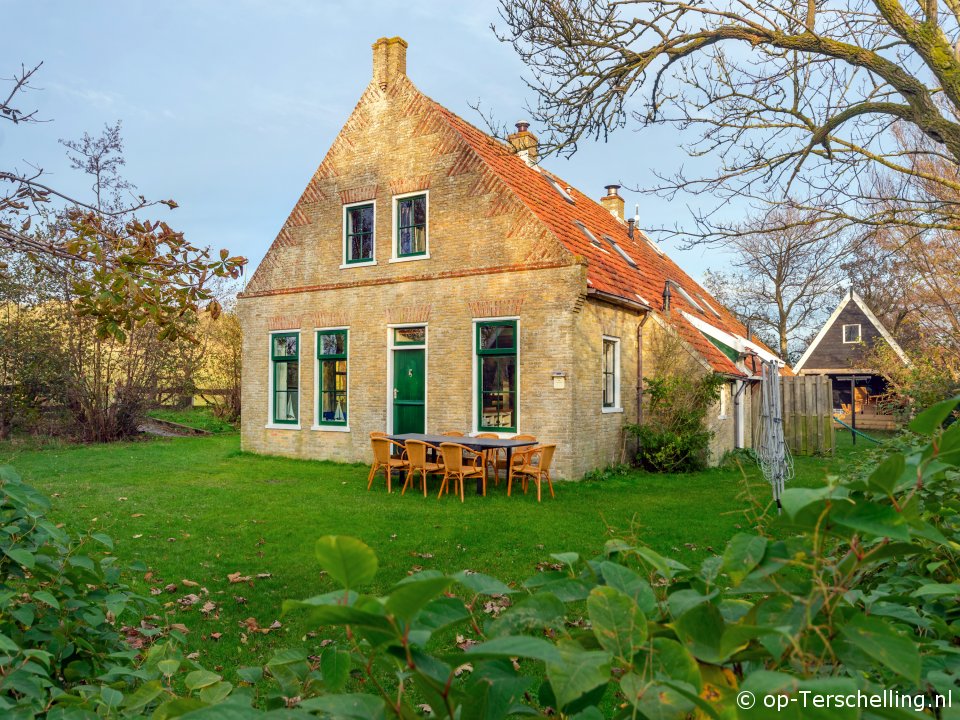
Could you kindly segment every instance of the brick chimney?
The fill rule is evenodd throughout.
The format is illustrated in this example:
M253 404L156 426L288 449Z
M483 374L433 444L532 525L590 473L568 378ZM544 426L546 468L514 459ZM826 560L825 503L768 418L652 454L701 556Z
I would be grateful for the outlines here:
M399 77L406 75L406 51L409 43L399 37L388 38L384 37L379 39L372 45L373 51L373 79L384 90Z
M520 157L530 166L534 166L538 159L538 141L536 136L528 130L530 124L526 121L520 121L515 124L518 132L508 135L507 139Z
M624 221L625 204L624 199L618 194L618 190L622 186L615 184L604 186L608 193L600 199L601 205L605 208L616 218L621 221Z

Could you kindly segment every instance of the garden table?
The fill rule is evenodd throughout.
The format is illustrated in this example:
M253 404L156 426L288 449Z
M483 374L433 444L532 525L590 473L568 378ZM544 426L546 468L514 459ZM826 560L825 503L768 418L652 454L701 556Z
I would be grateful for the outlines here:
M417 440L438 446L442 443L456 443L477 451L483 451L496 448L502 448L506 450L506 465L508 474L514 448L537 445L537 440L516 440L496 438L485 438L466 436L455 436L413 433L389 435L388 438L402 444L407 440ZM477 479L477 494L482 494L482 479Z

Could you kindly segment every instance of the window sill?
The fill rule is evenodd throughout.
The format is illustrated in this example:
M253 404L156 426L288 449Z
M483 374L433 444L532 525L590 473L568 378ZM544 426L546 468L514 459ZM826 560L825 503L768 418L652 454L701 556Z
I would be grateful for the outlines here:
M334 432L347 433L351 432L349 426L342 426L320 425L311 425L310 430L315 431Z
M292 430L301 430L302 428L300 424L269 423L265 425L265 429Z
M610 408L602 407L601 410L602 413L606 414L623 413L624 411L622 407L616 407Z
M497 435L499 439L512 439L515 435L520 434L516 431L506 431L502 432L494 429L486 429L482 430L474 430L467 436L472 437L482 433L485 434L489 433Z
M391 263L408 262L415 261L431 259L428 251L426 254L420 255L397 257L391 257L388 262Z
M368 261L348 263L342 263L339 267L339 269L344 269L373 266L377 265L376 260L372 260Z
M718 417L717 415L717 420L724 420L728 419L728 416L726 415L719 415Z

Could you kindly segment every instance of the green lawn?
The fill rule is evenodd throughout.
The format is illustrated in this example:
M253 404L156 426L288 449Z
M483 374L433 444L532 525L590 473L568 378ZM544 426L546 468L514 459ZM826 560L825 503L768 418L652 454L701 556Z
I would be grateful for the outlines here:
M599 481L558 484L556 499L538 505L534 495L506 497L503 485L484 498L468 495L464 505L452 496L386 494L381 477L371 492L366 491L366 467L258 456L240 452L237 434L104 445L0 446L0 464L13 464L27 481L53 497L55 519L76 530L95 528L113 536L121 559L144 561L154 573L151 583L136 579L140 590L176 583L176 592L160 594L158 610L189 627L191 648L208 668L222 666L230 679L234 667L262 663L273 648L315 643L300 617L279 617L282 599L306 597L334 589L332 582L322 577L313 558L314 539L329 533L358 536L377 551L382 565L373 591L381 591L419 567L453 571L468 568L515 582L530 576L553 552L576 551L589 557L599 552L608 537L632 534L659 551L693 564L721 549L744 520L745 501L738 498L745 477L759 498L770 496L755 466L712 470L685 476L661 476L633 473ZM855 463L865 447L850 448L849 435L839 435L836 458L798 458L796 485L811 486ZM183 585L183 578L201 584L219 608L217 616L205 619L196 606L182 611L175 599L200 590ZM245 632L242 620L253 616L262 628L279 619L284 627L267 634ZM255 579L232 585L226 576L236 572ZM218 642L208 638L212 632L223 633ZM270 578L256 579L257 573L271 573Z
M151 410L147 413L149 417L176 423L190 427L214 433L223 433L236 432L237 428L214 415L211 407L189 407L182 409L160 408Z

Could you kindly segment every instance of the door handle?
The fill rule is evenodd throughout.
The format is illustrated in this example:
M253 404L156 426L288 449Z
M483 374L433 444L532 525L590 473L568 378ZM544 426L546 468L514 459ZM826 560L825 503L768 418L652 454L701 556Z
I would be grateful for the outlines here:
M396 400L398 396L398 389L396 388L394 388L393 392L393 396L394 400Z

